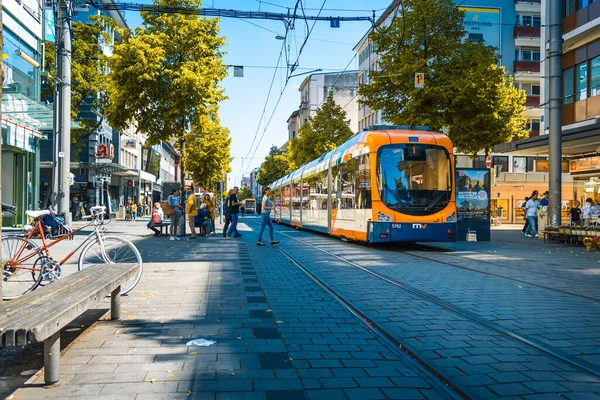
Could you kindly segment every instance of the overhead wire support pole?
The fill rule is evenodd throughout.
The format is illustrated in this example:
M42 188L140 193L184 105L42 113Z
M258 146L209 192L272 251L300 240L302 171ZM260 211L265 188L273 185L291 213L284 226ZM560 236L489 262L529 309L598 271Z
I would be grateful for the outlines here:
M69 180L70 170L70 150L71 134L70 130L71 112L71 58L72 56L71 27L72 5L71 0L61 0L59 6L59 22L61 34L59 38L61 49L60 55L61 65L60 75L59 114L60 115L58 136L59 136L58 180L59 188L57 210L59 215L63 215L67 224L71 224L71 213L69 212L70 198L70 184Z
M548 56L550 67L549 89L550 93L549 104L549 193L550 191L548 214L548 224L551 226L561 226L562 194L562 98L563 94L562 71L562 2L558 0L549 0L549 17L550 21L549 52Z

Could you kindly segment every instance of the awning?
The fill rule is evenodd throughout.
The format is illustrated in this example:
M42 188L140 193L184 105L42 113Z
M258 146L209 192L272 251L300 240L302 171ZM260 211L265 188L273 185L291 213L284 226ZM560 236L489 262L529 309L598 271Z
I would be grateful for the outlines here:
M52 108L41 103L35 101L20 93L2 93L2 117L36 131L49 131L53 130L53 123L54 117ZM71 120L71 129L77 129L82 128L78 124Z

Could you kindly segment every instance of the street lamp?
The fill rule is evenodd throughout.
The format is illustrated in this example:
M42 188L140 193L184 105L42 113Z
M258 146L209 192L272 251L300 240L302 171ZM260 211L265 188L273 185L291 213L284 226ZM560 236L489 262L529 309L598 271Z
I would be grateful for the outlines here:
M275 36L275 39L280 40L285 40L286 38L286 37L282 35L279 35Z

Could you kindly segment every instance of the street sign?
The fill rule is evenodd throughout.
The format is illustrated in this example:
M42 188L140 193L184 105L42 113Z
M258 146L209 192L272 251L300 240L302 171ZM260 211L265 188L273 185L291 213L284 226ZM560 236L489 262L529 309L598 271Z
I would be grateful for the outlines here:
M490 155L489 154L486 158L486 168L491 168L492 164L492 159Z
M414 82L415 88L424 88L424 73L415 73L415 84Z

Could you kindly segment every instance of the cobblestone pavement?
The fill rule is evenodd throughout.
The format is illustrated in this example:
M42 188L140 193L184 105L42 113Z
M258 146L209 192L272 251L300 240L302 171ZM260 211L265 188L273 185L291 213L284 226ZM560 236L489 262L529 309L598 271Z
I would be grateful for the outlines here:
M438 380L416 368L414 362L382 339L321 289L274 248L257 249L254 244L255 234L247 230L243 239L222 239L220 235L191 241L170 242L165 238L148 237L144 231L132 232L132 224L116 223L110 231L123 233L136 242L146 261L142 283L123 302L122 319L118 321L100 320L63 351L61 383L53 388L42 388L43 374L39 372L12 394L13 398L97 398L174 399L179 398L220 399L311 399L448 398L447 393ZM218 342L210 347L186 346L187 342L198 337Z
M501 265L489 266L497 276L456 267L446 262L480 264L486 262L464 259L458 251L452 255L427 252L425 256L437 261L422 258L424 252L399 252L347 243L320 235L280 227L284 237L281 245L312 272L425 359L461 386L466 386L473 397L486 398L505 396L533 397L540 395L560 394L568 398L595 398L600 390L600 382L597 378L598 370L599 307L597 301L576 296L585 294L585 289L578 289L571 295L524 283L528 279L533 283L539 280L539 273L526 273L527 268L537 269L522 260L540 251L552 251L554 245L521 247L517 253L514 246L503 247L502 243L482 244L481 248L499 255L495 261L502 263L504 259L519 258L523 283L500 277L508 267ZM502 334L494 326L542 343L543 347L563 356L567 362ZM351 265L345 260L358 264L409 287L410 291L394 286ZM596 268L597 255L583 254L578 268L589 272ZM455 309L485 321L486 326L457 313ZM584 372L569 361L586 365L595 373ZM424 301L420 293L439 302ZM467 250L475 254L477 244Z
M137 243L146 263L141 284L124 299L121 321L99 320L63 351L61 383L54 388L43 388L40 371L13 393L13 398L208 399L410 399L449 398L448 389L435 377L378 334L275 247L256 247L256 218L245 217L240 239L223 239L219 236L174 242L150 236L143 223L119 222L110 225L111 232L121 233ZM579 249L525 240L516 232L494 232L493 243L464 243L439 245L436 249L416 247L370 247L276 225L281 248L317 278L367 316L380 329L384 330L473 398L578 399L600 399L600 331L600 301L598 256ZM189 340L201 338L217 341L210 347L185 346ZM56 256L64 254L81 238L57 247ZM400 284L395 285L354 266L352 262ZM73 264L65 267L65 275L76 270ZM537 347L519 341L519 337L531 340Z

